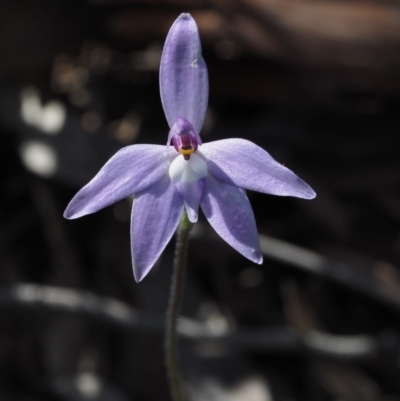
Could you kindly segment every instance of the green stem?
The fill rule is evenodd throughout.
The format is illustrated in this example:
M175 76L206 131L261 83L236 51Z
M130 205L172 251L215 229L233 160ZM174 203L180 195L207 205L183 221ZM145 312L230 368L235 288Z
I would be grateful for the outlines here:
M183 401L182 387L178 360L177 343L177 323L180 311L183 291L186 259L190 232L193 225L188 219L186 211L184 211L181 218L178 229L174 263L174 270L171 285L169 302L167 314L167 323L165 349L166 351L166 364L168 376L171 395L173 401Z

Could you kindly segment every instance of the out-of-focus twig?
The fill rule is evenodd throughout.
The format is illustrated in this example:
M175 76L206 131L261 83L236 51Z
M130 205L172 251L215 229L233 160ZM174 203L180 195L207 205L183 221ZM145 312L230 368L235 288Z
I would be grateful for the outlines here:
M263 235L260 235L260 242L262 251L265 256L291 266L307 273L313 274L352 290L372 300L389 308L396 313L400 313L400 298L361 274L345 264L332 261L315 252L300 247L287 242Z
M363 360L375 357L381 352L385 352L387 347L378 340L366 335L341 336L315 331L309 331L299 334L286 328L266 329L262 328L250 330L243 329L229 330L225 332L215 332L203 323L187 318L180 318L178 326L178 333L186 339L198 342L209 342L222 349L231 348L236 350L264 352L305 354L328 357L339 360ZM121 330L163 332L164 316L155 316L143 315L136 311L131 306L112 298L101 297L89 292L27 283L0 290L0 310L7 310L37 312L55 311L59 317L60 312L83 316L102 324ZM400 354L400 348L392 351L391 355L395 358Z

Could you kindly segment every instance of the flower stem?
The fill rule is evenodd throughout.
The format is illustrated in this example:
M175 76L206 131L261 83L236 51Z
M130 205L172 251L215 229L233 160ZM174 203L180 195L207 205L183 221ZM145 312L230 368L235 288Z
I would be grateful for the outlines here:
M168 376L171 395L173 401L183 401L182 388L179 368L177 346L177 323L180 310L184 284L185 268L188 245L189 239L189 235L193 225L188 219L186 212L184 210L178 228L175 254L173 275L171 285L169 302L167 314L167 322L165 348L166 354L166 364Z

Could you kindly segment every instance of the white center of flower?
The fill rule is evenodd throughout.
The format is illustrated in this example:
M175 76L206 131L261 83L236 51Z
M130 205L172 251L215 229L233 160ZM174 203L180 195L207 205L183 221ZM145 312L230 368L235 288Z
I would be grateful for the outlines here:
M204 160L200 157L193 153L189 160L185 160L183 155L177 156L171 164L169 168L169 176L173 182L182 182L187 183L194 182L198 180L207 176L208 171L207 166Z

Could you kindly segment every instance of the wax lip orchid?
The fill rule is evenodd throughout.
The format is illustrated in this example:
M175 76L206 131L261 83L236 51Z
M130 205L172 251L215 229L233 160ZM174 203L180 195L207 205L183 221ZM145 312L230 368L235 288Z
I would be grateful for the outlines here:
M160 69L160 88L162 104L170 129L167 146L139 144L125 147L115 154L89 183L79 191L69 204L64 214L66 218L73 219L95 212L128 196L134 195L131 223L131 245L134 276L138 283L146 276L172 237L185 207L190 222L197 222L199 206L215 231L236 250L255 263L263 263L254 215L248 199L243 188L275 195L312 199L316 194L309 186L291 171L277 162L266 151L246 139L227 139L203 144L199 135L205 116L208 100L208 77L207 68L201 54L201 45L197 26L190 14L181 14L170 29L163 50Z

